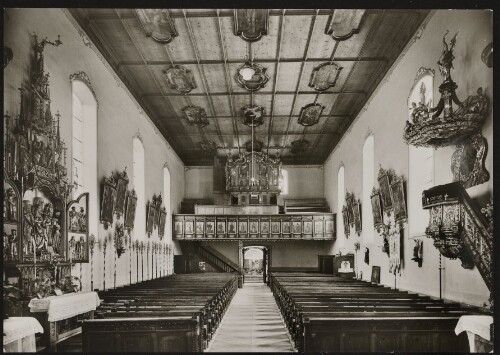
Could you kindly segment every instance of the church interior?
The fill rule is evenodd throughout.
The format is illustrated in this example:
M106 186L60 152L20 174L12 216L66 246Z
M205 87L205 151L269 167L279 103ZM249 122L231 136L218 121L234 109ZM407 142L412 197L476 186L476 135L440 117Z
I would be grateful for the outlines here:
M493 214L493 10L350 9L279 9L9 8L4 10L3 129L3 311L3 352L457 352L492 352L494 343Z

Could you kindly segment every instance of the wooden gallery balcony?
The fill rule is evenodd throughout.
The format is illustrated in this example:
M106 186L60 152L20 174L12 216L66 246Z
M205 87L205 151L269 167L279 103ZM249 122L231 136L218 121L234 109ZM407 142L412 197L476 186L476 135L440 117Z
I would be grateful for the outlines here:
M175 240L291 240L336 240L336 234L335 213L315 213L313 214L301 214L287 215L281 214L253 215L219 215L179 214L173 216L173 235Z

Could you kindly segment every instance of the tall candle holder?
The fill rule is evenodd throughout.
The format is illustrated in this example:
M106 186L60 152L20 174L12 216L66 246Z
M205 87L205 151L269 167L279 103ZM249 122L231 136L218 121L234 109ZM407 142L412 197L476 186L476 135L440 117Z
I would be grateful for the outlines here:
M92 291L94 290L93 285L93 259L94 249L96 242L95 237L92 233L89 237L89 242L90 254L91 258L90 260L91 264L90 277L90 283L91 285L90 290Z

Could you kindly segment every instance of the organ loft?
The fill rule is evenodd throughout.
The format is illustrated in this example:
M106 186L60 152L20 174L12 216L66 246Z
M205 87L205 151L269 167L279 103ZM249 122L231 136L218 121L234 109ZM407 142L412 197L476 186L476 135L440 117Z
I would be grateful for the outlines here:
M493 206L493 38L491 10L393 9L248 9L119 7L27 8L10 3L4 11L3 228L3 352L375 352L469 353L494 351Z

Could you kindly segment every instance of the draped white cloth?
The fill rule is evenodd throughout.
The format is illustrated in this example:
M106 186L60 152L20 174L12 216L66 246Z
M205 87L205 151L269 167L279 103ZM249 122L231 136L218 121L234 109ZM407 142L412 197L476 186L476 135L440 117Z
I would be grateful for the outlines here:
M10 317L10 318L3 320L3 344L4 346L8 344L26 337L33 334L38 333L42 333L44 332L42 327L38 320L32 317Z
M460 317L460 318L455 329L456 336L457 335L464 331L467 331L480 336L486 340L490 340L490 326L493 321L493 317L484 315L466 315Z
M29 304L30 310L32 312L48 312L48 321L52 322L73 317L80 314L94 310L99 306L100 300L96 292L81 292L79 293L71 293L58 296L52 296L42 299L32 299Z

